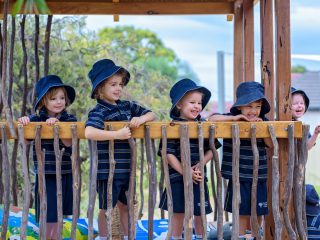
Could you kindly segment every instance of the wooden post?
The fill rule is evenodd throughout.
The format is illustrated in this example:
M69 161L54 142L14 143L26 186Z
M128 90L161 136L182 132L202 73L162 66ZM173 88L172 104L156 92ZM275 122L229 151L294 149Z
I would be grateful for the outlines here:
M274 86L275 82L274 75L274 53L273 14L273 0L265 0L260 2L260 34L261 58L260 62L261 74L261 81L264 86L265 90L265 95L269 102L271 110L267 115L268 120L274 120L274 95ZM278 208L279 205L274 206L273 195L274 191L272 190L275 186L271 183L275 180L272 176L273 172L273 161L277 164L276 168L279 172L278 151L276 158L278 159L274 160L274 154L272 149L267 149L268 159L268 203L268 208L273 210L273 207ZM269 211L269 212L265 217L265 238L270 239L274 238L277 239L277 234L281 231L280 226L275 226L274 221L273 211ZM279 189L279 183L277 183L277 189ZM274 218L278 221L277 217Z
M63 239L62 238L63 222L63 213L62 194L62 176L61 171L62 161L62 157L65 150L64 148L60 150L59 137L59 127L58 125L54 125L54 148L56 164L56 185L57 211L57 221L58 219L57 236L59 240Z
M218 152L215 146L215 137L216 127L213 125L211 125L209 131L209 139L210 149L212 150L213 154L213 160L210 161L214 161L216 174L217 180L217 231L217 236L218 240L222 240L223 238L223 219L222 190L222 184L223 184L221 171L220 170L220 165Z
M138 216L139 221L141 219L143 215L144 201L143 183L144 169L144 158L145 154L144 147L144 139L141 139L140 142L141 159L140 160L140 188L140 204Z
M77 136L77 128L76 124L71 126L72 136L72 154L71 158L72 164L72 168L73 190L73 213L72 222L71 239L76 239L76 235L77 223L79 218L80 210L80 203L81 195L80 197L81 189L81 175L79 153L79 140Z
M135 210L135 198L136 178L136 171L137 159L137 155L136 142L135 141L132 137L128 139L130 147L131 157L131 171L130 175L129 188L127 193L128 209L129 210L128 215L128 232L129 230L128 236L129 240L134 240L135 238L135 229L136 225Z
M271 226L270 221L268 226L267 222L265 227L269 226L273 237L272 238L276 240L280 240L281 238L282 229L282 225L279 207L279 181L280 183L279 174L279 146L275 133L273 125L269 124L271 125L268 126L273 146L272 167L271 176L271 180L268 179L269 188L268 194L270 193L269 192L273 192L271 202L272 200L272 209L273 210L268 213L272 212L274 217L274 223L273 221L273 217L272 219L268 218L266 220L272 221L274 226ZM270 197L268 195L268 202ZM266 237L266 239L270 239L268 238Z
M24 132L23 125L19 124L18 127L18 132L19 144L21 151L21 161L23 173L24 185L23 190L24 188L24 195L23 197L24 201L23 205L23 209L20 232L20 238L22 239L26 239L26 233L28 221L28 217L30 201L30 196L31 188L28 169L27 153L26 148L26 144L24 136Z
M167 196L168 214L168 229L167 233L166 240L170 240L171 238L173 228L172 223L173 208L172 195L169 172L167 154L167 126L163 124L162 129L162 147L161 151L163 167L164 171L164 177L166 189Z
M232 145L233 143L232 152L232 184L233 190L232 188L233 193L232 200L232 222L234 223L232 227L232 240L234 240L238 239L239 235L239 207L241 200L240 192L239 171L240 146L239 129L239 125L233 123L232 128Z
M275 12L276 54L276 68L277 90L277 115L279 121L291 120L292 117L291 112L291 63L290 24L290 0L275 0ZM279 139L279 145L280 153L279 151L280 171L280 209L284 209L285 187L285 179L287 178L288 170L288 141L285 139ZM294 222L292 198L288 203L289 216L292 222ZM291 239L288 235L288 231L282 231L282 239Z
M243 8L243 4L242 0L237 0L234 4L234 57L234 89L235 91L237 87L241 82L244 82L244 29Z
M254 1L252 0L243 0L243 5L244 27L244 71L244 81L253 81L255 80L254 75L254 10Z

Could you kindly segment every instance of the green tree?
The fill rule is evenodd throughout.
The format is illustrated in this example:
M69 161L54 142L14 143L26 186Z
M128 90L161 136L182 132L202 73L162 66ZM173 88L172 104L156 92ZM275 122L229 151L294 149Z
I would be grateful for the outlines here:
M304 73L308 70L307 69L305 66L301 65L294 65L296 66L292 66L291 71L293 73Z

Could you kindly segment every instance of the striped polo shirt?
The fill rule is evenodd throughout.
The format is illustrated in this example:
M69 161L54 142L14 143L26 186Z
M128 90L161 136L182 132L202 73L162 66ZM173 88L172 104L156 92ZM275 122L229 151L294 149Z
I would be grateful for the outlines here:
M252 181L253 177L253 153L250 139L240 139L240 146L239 169L239 175L240 181ZM232 179L232 150L233 146L232 139L223 139L223 156L221 170L222 176L227 179ZM263 139L257 139L257 145L259 153L259 159L258 180L266 181L267 177L267 157L266 146ZM267 118L263 118L264 121L267 121ZM225 115L230 115L229 113Z
M315 216L311 216L307 214L307 226L308 240L312 240L316 239L320 240L320 215Z
M134 117L139 117L151 111L146 109L132 101L125 101L117 100L116 105L110 104L102 100L98 99L97 101L97 105L89 112L88 119L86 123L86 127L89 126L99 129L104 130L105 128L104 122L113 121L130 121ZM130 169L131 157L130 146L128 140L114 140L114 158L116 162L115 169L115 173L114 178L128 178L130 174ZM109 167L109 141L98 141L97 145L98 153L98 168L97 179L100 180L108 179Z
M45 149L45 159L44 157L45 165L45 174L56 174L56 158L54 150L54 139L41 139L41 149ZM72 147L67 147L63 144L61 140L59 140L59 147L60 149L64 148L65 149L64 153L62 157L61 169L61 173L64 174L71 173L72 171L71 157L72 151ZM39 111L39 114L34 114L29 116L31 122L44 122L50 117L47 112L44 108ZM57 118L61 122L75 122L77 121L76 117L67 113L67 111L63 111ZM38 163L36 155L35 145L35 141L33 141L33 156L35 172L38 174Z
M180 139L168 139L167 142L167 154L171 154L174 155L181 163L181 152ZM190 139L190 154L191 166L193 166L200 162L199 147L199 143L198 139ZM169 163L169 172L170 182L182 181L183 180L183 176L179 173L173 168L172 168ZM205 153L210 150L209 139L204 139L204 143L203 148ZM162 143L160 140L158 155L161 157ZM216 140L215 145L217 149L221 147L220 141ZM175 118L172 120L179 121L185 121L187 120L179 118ZM197 121L203 121L203 119L200 119L200 115L196 120ZM205 176L206 174L206 165L205 167Z

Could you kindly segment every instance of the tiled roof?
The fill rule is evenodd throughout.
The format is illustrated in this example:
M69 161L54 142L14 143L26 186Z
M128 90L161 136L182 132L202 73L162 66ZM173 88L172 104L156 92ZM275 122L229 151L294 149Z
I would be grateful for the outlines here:
M300 89L304 91L308 96L310 100L310 103L309 110L320 110L320 71L315 72L295 73L291 74L292 78L292 86L296 88L296 89Z

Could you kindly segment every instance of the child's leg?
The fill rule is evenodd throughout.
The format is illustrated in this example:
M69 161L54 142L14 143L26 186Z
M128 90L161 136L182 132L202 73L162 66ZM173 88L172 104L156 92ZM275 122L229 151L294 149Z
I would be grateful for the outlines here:
M177 239L182 238L183 225L184 219L184 213L173 213L172 220L173 231L172 232L172 237Z
M105 237L107 236L106 221L106 210L102 209L100 209L99 212L98 216L98 220L99 236L101 237Z
M195 234L198 236L203 236L203 229L201 216L194 216L194 224Z
M47 222L46 225L46 238L49 239L58 239L57 232L58 227L58 223L56 222Z
M128 236L128 209L127 205L124 204L119 201L118 200L117 205L119 209L120 217L121 227L124 235L127 236Z
M250 216L248 215L240 215L239 218L239 235L244 235L246 234L246 230L250 230L251 229L250 220Z

